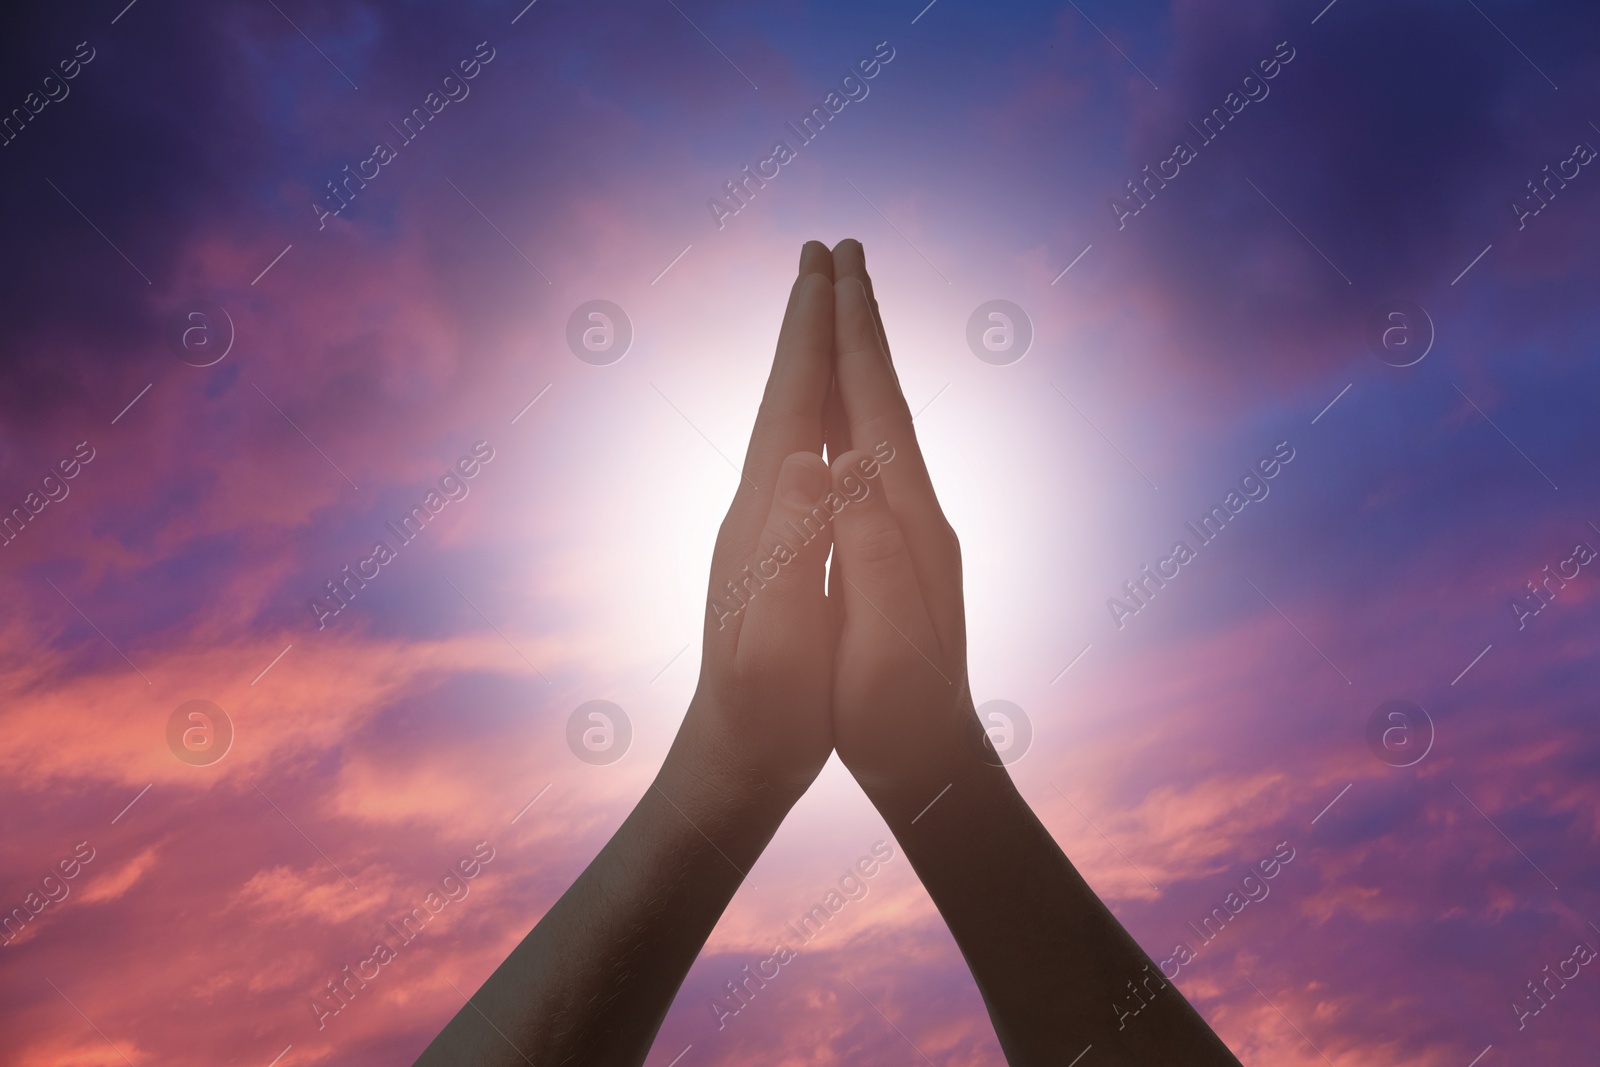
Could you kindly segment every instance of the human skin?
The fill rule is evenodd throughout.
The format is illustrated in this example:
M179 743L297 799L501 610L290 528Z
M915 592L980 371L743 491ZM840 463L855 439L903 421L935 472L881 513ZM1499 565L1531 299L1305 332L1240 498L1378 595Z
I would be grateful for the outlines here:
M1085 883L1013 787L1006 770L986 760L967 682L959 545L937 502L896 377L859 242L843 241L831 252L817 241L805 244L737 492L715 543L707 614L701 675L682 726L655 780L608 844L423 1053L417 1065L641 1064L688 969L746 873L835 749L890 827L946 921L978 984L1008 1062L1064 1065L1092 1045L1096 1064L1238 1064L1175 988L1167 985L1135 1019L1120 1019L1114 1004L1129 1001L1128 982L1160 973ZM729 614L729 583L782 542L796 554L769 577L744 585L743 609ZM849 501L822 536L802 545L789 533L831 490ZM861 463L881 441L895 449L861 494Z
M884 491L844 510L835 521L835 560L830 578L839 618L832 693L833 739L840 758L884 818L948 926L975 978L1009 1064L1066 1065L1092 1045L1095 1064L1234 1065L1238 1062L1091 890L1019 794L1004 767L986 756L968 682L959 543L937 500L895 372L860 244L849 240L834 249L837 398L830 402L826 434L836 481L857 454L851 445L887 439L896 447L896 459L881 470ZM1129 983L1151 998L1148 1010L1122 1019L1116 1005L1135 1004Z

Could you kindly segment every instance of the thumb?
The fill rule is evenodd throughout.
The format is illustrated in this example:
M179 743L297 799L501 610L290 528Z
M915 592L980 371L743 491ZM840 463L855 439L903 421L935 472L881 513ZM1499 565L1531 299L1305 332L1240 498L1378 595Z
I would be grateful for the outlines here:
M749 608L746 627L763 619L790 626L799 621L793 616L798 606L813 600L819 610L823 603L823 570L833 538L833 508L840 500L830 491L829 468L820 455L802 450L786 457L779 470L769 512L751 560L734 576L733 591Z
M835 565L843 571L839 591L843 604L847 627L858 633L894 629L919 652L938 654L939 645L923 600L914 566L905 538L888 501L886 487L878 474L878 464L867 450L853 450L835 458L831 470L834 492L846 503L835 519Z

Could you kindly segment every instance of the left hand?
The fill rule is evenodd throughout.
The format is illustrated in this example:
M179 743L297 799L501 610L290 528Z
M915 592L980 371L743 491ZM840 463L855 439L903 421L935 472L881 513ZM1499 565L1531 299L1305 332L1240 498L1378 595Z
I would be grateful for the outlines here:
M831 253L817 241L805 244L735 498L720 529L714 549L700 679L673 754L691 760L696 771L715 775L734 788L774 789L791 804L816 777L833 747L829 702L834 644L824 585L825 564L832 541L831 523L805 522L830 489L829 469L822 457L822 415L833 371L834 303ZM808 543L801 538L820 526Z

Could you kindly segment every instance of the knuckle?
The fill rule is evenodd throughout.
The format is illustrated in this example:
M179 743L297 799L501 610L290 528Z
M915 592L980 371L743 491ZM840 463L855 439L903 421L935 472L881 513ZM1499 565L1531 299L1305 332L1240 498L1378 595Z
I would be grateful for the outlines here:
M867 527L853 531L850 540L851 557L864 566L881 565L903 556L906 547L904 537L896 525L885 523L876 523Z

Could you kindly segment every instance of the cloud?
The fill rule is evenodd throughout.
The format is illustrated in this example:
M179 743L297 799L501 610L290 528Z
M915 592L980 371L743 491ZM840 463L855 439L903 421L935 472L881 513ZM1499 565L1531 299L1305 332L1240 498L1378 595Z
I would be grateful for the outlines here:
M94 879L83 891L80 899L85 903L96 903L114 900L123 895L149 871L156 861L157 849L152 847L142 851L116 869L114 874Z

